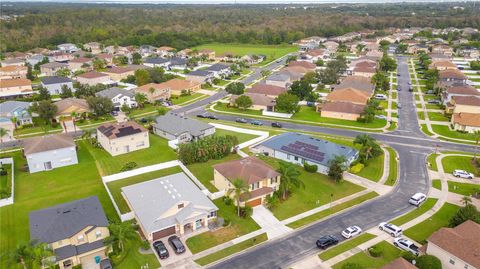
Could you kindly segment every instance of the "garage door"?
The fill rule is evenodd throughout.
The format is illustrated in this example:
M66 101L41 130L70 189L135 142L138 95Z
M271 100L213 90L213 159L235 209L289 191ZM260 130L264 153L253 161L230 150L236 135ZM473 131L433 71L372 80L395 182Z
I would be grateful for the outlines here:
M261 203L262 199L260 198L253 200L246 203L246 205L251 206L249 207L254 207L260 205L261 205Z
M168 228L155 232L154 232L152 236L154 241L159 239L170 235L175 234L175 226L171 226L173 227Z

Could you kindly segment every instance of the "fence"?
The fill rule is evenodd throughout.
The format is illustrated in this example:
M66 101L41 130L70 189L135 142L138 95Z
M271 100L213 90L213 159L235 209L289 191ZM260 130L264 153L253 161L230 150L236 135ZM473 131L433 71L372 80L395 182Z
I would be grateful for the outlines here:
M10 197L2 199L0 199L0 207L1 207L14 204L14 181L15 183L14 176L14 163L13 158L2 158L0 161L1 164L11 164L11 193Z

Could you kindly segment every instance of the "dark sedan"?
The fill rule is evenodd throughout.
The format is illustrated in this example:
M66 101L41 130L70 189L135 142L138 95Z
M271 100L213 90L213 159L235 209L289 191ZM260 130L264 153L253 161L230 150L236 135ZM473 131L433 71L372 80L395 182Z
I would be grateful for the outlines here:
M247 120L243 118L237 118L236 121L238 123L247 123Z
M336 245L339 241L335 236L331 235L326 235L328 236L324 236L318 239L316 242L317 247L321 249L325 249L329 247L329 246Z
M166 247L162 241L157 241L153 243L153 246L158 255L160 259L165 259L169 257L169 253Z
M277 128L282 128L282 124L278 122L274 122L270 124L272 125L270 126Z

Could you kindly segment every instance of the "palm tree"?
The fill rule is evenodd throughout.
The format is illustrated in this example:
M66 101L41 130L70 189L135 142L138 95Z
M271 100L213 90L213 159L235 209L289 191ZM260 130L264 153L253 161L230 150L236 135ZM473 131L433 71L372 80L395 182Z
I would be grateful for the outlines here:
M286 196L289 191L292 187L300 187L304 188L305 186L303 182L299 179L300 173L292 164L284 162L279 162L280 166L278 170L278 171L281 175L280 188L281 193L282 191L282 199L286 200Z
M31 268L34 263L38 265L51 265L48 259L54 255L52 250L44 243L38 243L34 239L26 243L22 243L13 250L10 255L10 260L13 262L22 264L24 269Z
M472 200L471 198L467 196L463 196L461 199L461 201L464 205L465 206L469 205L470 203L471 205Z
M15 131L17 127L17 119L18 121L17 117L13 117L12 116L11 121L13 124Z
M473 134L474 135L475 145L476 145L474 153L474 159L477 159L476 154L477 156L478 147L480 143L480 130L476 130Z
M144 106L144 104L147 100L147 96L146 98L145 94L140 93L136 93L135 96L135 100L140 107L143 108Z
M136 231L130 222L123 222L119 223L114 223L110 224L109 229L111 233L109 237L105 239L105 243L107 244L111 244L112 245L116 243L120 251L124 251L125 245L126 240L135 239L137 235Z
M72 113L71 111L71 116L73 124L74 130L75 133L76 131L75 121L77 114L74 110Z
M232 195L234 200L236 201L237 209L237 215L240 216L240 199L243 194L249 195L249 187L246 182L240 179L235 179L232 183L233 186L227 192L227 196L231 196Z
M365 146L369 144L370 143L375 141L376 140L369 135L367 134L361 134L356 136L354 142L353 140L354 145L357 144L361 144L359 145Z
M4 144L3 143L3 137L7 135L9 132L10 131L4 128L0 127L0 145Z

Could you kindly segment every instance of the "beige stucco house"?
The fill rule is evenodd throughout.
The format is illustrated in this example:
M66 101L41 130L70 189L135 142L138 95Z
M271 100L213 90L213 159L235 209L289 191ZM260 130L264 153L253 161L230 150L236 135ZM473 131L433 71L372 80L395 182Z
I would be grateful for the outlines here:
M142 149L149 148L149 131L139 124L133 121L121 123L107 123L97 128L97 140L105 150L113 156L123 154Z
M103 73L95 72L97 71L92 71L90 72L78 75L75 79L81 84L86 84L84 85L94 86L98 84L109 84L111 81L109 75Z
M6 97L13 96L26 95L33 94L32 85L30 80L21 78L19 79L10 79L0 80L0 97Z
M280 174L271 167L262 161L254 157L247 157L242 159L221 163L214 166L214 184L216 188L222 191L228 192L229 189L233 188L232 182L237 179L243 180L249 187L249 192L242 195L241 199L241 205L256 206L263 204L272 193L279 189L280 183Z

